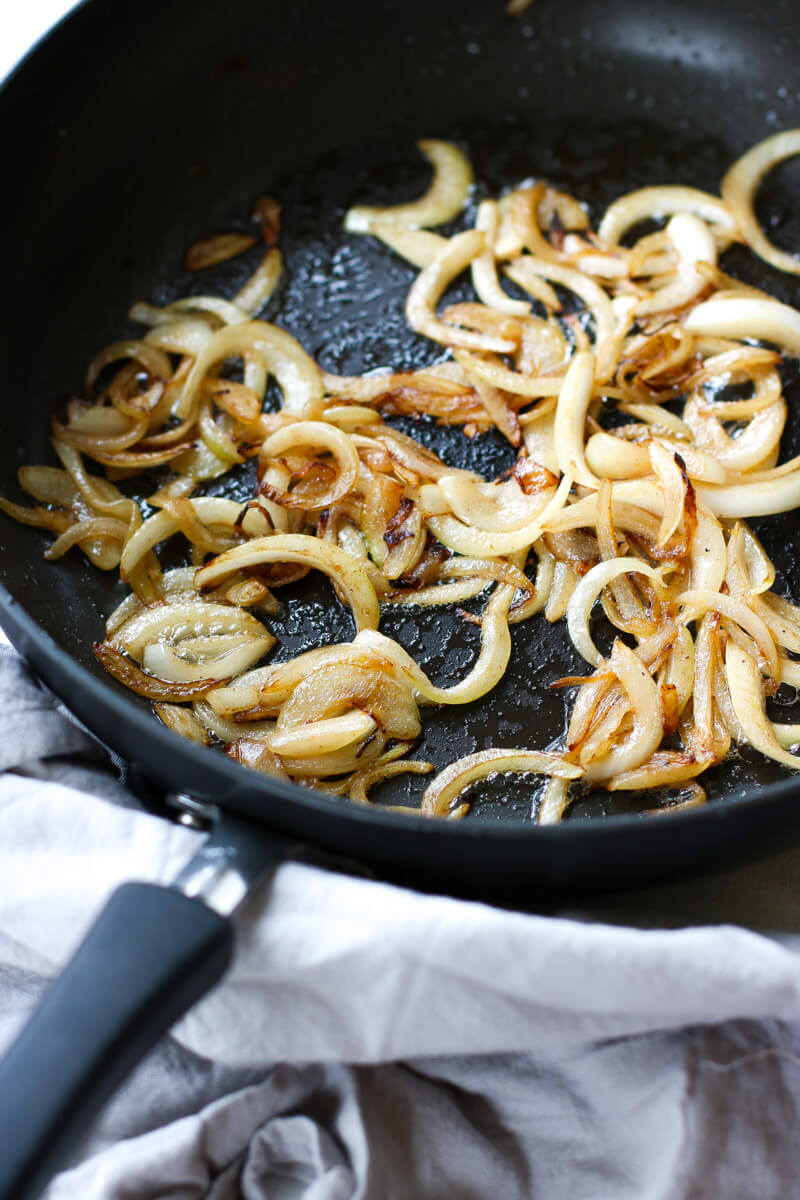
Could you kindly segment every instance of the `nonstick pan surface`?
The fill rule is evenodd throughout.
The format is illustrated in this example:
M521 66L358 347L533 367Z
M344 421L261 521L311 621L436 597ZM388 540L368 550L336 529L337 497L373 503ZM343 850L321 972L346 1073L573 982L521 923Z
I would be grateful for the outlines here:
M546 177L588 201L597 213L625 188L680 181L713 190L734 156L769 132L798 123L798 36L789 8L776 1L754 11L746 3L636 3L539 0L515 21L491 0L450 6L403 4L264 6L245 0L191 12L145 0L132 15L113 2L97 1L80 9L25 63L0 96L0 151L7 173L0 200L4 244L4 437L0 446L0 492L20 500L13 477L21 463L49 461L48 414L80 384L85 364L99 346L132 332L124 314L136 298L163 302L194 291L232 293L254 265L246 257L193 276L182 272L183 251L194 239L220 229L247 228L253 198L269 192L283 203L286 279L264 316L286 326L328 369L348 374L384 365L419 366L437 360L439 348L407 330L402 305L414 272L379 245L341 233L342 213L355 199L386 204L424 189L427 169L412 147L418 136L453 137L469 149L479 183L473 201L529 176ZM56 565L41 560L46 538L0 517L1 620L44 678L105 741L165 788L184 790L424 885L469 891L624 883L688 869L783 838L800 823L800 794L785 770L745 750L708 775L708 808L658 819L637 815L648 799L600 793L580 798L561 828L537 829L530 820L538 789L527 779L474 788L468 821L438 824L367 810L257 775L173 736L96 665L91 648L125 589L74 552ZM419 753L439 766L488 745L546 746L564 731L567 700L547 691L550 680L581 668L563 627L537 618L515 628L513 657L503 683L479 704L430 714ZM479 632L453 611L401 609L385 611L381 627L404 644L433 676L446 683L463 675L475 652ZM285 616L271 623L282 656L353 637L352 623L326 583L314 580L283 590ZM454 430L400 422L452 463L493 476L510 464L512 452L498 435L471 439ZM800 207L793 203L800 171L790 165L776 172L762 198L762 215L781 244L800 246ZM800 523L792 514L757 525L788 594L800 595ZM800 287L735 251L727 266L797 304ZM247 467L207 490L245 496L253 476ZM407 799L401 782L375 795L385 807ZM783 456L800 450L800 421L793 421L785 438ZM800 389L787 374L790 408Z

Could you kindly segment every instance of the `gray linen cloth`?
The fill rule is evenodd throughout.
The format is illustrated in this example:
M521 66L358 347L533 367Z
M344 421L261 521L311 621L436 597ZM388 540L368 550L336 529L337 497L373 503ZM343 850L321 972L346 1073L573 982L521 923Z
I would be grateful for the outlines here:
M604 901L605 921L526 914L410 892L297 864L286 864L240 916L237 962L225 981L174 1029L117 1095L74 1160L48 1191L49 1200L233 1200L441 1198L581 1200L788 1197L800 1194L800 969L798 855L795 851L756 868L711 877L704 886L677 886ZM115 885L127 879L170 880L199 836L134 808L102 752L37 684L11 650L0 650L0 1042L10 1039ZM682 903L692 909L783 913L780 934L767 936L735 924L641 929L621 922L626 911L647 925L674 924Z

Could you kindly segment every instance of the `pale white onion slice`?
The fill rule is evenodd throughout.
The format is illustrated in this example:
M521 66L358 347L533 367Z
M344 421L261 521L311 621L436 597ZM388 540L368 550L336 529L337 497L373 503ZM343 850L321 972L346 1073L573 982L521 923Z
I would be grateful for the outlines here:
M586 443L584 452L586 464L590 471L596 478L615 480L638 478L649 475L651 468L651 462L647 447L601 431L592 434Z
M712 513L719 517L730 519L754 517L786 512L800 507L800 469L771 480L760 479L748 482L744 481L720 486L697 484L697 494Z
M659 219L679 213L690 213L709 223L720 233L730 237L735 235L737 228L735 217L726 203L718 197L694 188L674 185L663 185L642 189L629 193L615 201L606 211L598 229L598 236L601 241L613 245L618 244L632 226L647 220Z
M347 495L356 484L360 471L360 460L353 441L347 434L324 421L298 421L285 426L269 436L263 443L260 450L262 460L279 457L290 450L310 446L330 453L337 462L338 474L335 484L326 494L325 504L330 505Z
M447 242L430 264L421 271L408 293L405 312L409 325L417 332L446 345L509 354L516 349L515 343L506 339L459 328L440 320L436 314L436 305L450 284L484 250L484 234L474 230L457 234Z
M147 519L126 543L120 564L120 572L123 578L128 578L142 558L159 543L179 530L178 522L165 510ZM205 525L220 525L233 530L242 514L243 505L236 501L213 497L198 497L189 501L198 519ZM244 533L254 537L264 533L268 523L266 515L257 508L249 508L240 522Z
M776 269L800 275L800 258L780 249L766 237L756 217L755 208L756 193L764 176L782 161L800 153L800 128L780 132L765 139L753 147L737 160L724 176L721 185L722 196L736 219L740 232L752 250Z
M154 345L169 353L196 356L202 353L214 336L214 331L206 320L186 318L180 319L174 319L148 330L144 340L149 344Z
M531 460L539 464L555 474L560 470L554 444L554 423L555 413L553 409L548 412L536 415L532 413L530 421L522 422L523 440L528 454Z
M772 634L763 620L743 602L729 595L709 591L691 590L676 596L675 603L681 606L681 622L693 621L707 612L716 612L734 621L753 638L758 647L769 676L774 680L779 679L779 665L777 652Z
M140 660L147 646L159 642L180 640L200 635L229 634L241 634L244 638L267 639L274 645L274 640L262 623L249 613L235 606L209 602L196 597L192 600L177 600L173 592L169 603L150 606L132 615L122 626L118 626L110 640L111 645Z
M530 282L540 277L565 287L580 297L593 317L595 324L595 354L597 361L596 375L599 381L606 381L616 365L614 349L617 327L617 320L610 298L601 286L574 268L559 265L525 254L505 267L510 278L524 290L530 290Z
M366 713L359 710L353 710L340 716L328 718L287 729L277 729L267 735L264 740L271 750L278 755L302 757L326 754L346 748L364 740L377 728L375 720Z
M556 406L553 432L554 446L560 472L571 476L576 483L591 487L597 487L600 481L589 468L584 455L584 433L588 408L592 398L595 379L595 356L590 352L579 352L574 356L566 373Z
M609 583L623 575L639 574L647 576L655 585L658 592L664 592L660 571L639 559L623 557L601 562L589 570L580 580L572 594L567 607L567 624L571 640L578 651L593 666L598 667L602 661L602 657L593 642L589 630L589 620L593 606L603 590Z
M677 253L678 259L675 278L639 302L636 307L636 316L646 316L672 309L682 308L698 296L708 285L707 280L697 268L699 262L717 266L717 250L714 238L706 223L691 213L679 213L670 220L666 232Z
M412 229L397 228L389 224L375 224L370 231L374 236L411 264L421 269L429 266L447 244L447 239L439 235L423 229L416 230Z
M427 525L436 538L451 550L469 557L497 558L528 548L540 538L547 522L566 502L572 483L571 476L564 476L556 489L552 488L545 489L537 495L536 499L541 501L541 508L538 515L528 524L515 531L493 532L474 529L453 517L445 516L433 516L428 518Z
M453 801L472 783L496 774L519 773L543 774L569 780L579 778L583 772L580 767L553 753L522 750L493 748L467 756L452 763L437 775L427 787L422 797L421 812L429 816L446 816L450 811Z
M428 139L417 142L418 147L433 166L434 176L428 191L417 200L409 203L383 208L364 206L353 207L346 214L344 227L350 233L370 233L375 225L389 225L406 229L418 229L443 224L458 215L467 199L473 180L472 169L465 155L451 142Z
M687 492L687 483L675 457L657 443L652 443L648 449L654 473L661 486L664 499L664 510L659 531L658 544L663 547L678 529L683 518Z
M517 316L527 316L531 310L530 303L514 299L506 294L499 285L495 260L495 247L499 226L499 211L496 203L491 200L485 200L479 205L474 228L485 235L485 243L483 251L473 261L471 267L473 286L480 300L491 309Z
M688 331L702 336L739 339L757 339L774 343L796 356L800 355L800 313L796 309L777 300L727 294L713 297L698 305L689 315L684 323L684 328Z
M269 634L261 638L245 638L237 648L228 649L216 656L211 655L196 663L189 662L179 654L175 648L161 643L155 643L145 646L142 657L142 665L146 670L160 678L178 682L192 682L204 679L214 679L225 680L239 675L260 661L274 644L275 639Z
M541 494L526 495L514 478L498 482L487 483L479 479L473 479L465 474L442 476L435 485L428 485L424 492L437 488L456 517L467 525L492 532L515 531L527 525L541 512L543 505Z
M356 648L373 652L393 668L400 677L408 680L427 702L437 704L464 704L480 698L493 688L505 672L511 652L511 641L508 623L508 613L516 589L509 585L501 585L491 597L483 613L481 632L481 650L473 667L459 683L447 688L441 688L433 684L407 652L395 641L371 630L359 632L354 643Z
M609 665L627 694L633 719L633 727L623 742L603 757L588 764L585 770L585 780L592 783L602 782L638 767L647 761L658 748L663 735L663 726L658 688L647 669L633 650L618 639L614 645Z
M347 598L359 629L376 629L379 621L379 605L373 586L363 568L358 561L339 547L308 535L297 534L277 535L257 538L223 553L197 571L196 584L199 590L212 587L234 572L263 564L293 562L307 565L321 570L330 576Z
M283 268L283 262L280 250L273 245L268 251L258 268L236 295L233 301L237 308L246 314L246 318L253 318L267 303L273 294L280 280Z
M717 592L721 588L727 572L727 551L724 532L719 522L701 504L697 504L696 527L692 538L690 550L691 574L690 581L692 590Z
M560 823L565 812L569 806L570 799L569 794L569 780L552 777L545 790L536 819L539 825L551 825Z
M733 471L745 472L759 466L779 445L787 418L787 402L780 397L754 414L742 431L735 438L729 435L711 406L703 402L699 394L695 393L684 405L683 417L698 444L714 454L717 460L723 467Z
M314 360L307 354L298 341L285 331L269 323L253 320L237 325L224 327L212 336L195 361L184 386L180 415L186 414L205 376L211 368L231 357L257 356L276 379L283 392L285 410L298 415L311 415L319 408L324 395L322 375Z
M773 726L766 713L764 695L759 667L753 657L731 640L726 647L726 673L731 700L736 716L749 743L764 755L796 770L800 768L800 756L795 756L783 748L777 738Z

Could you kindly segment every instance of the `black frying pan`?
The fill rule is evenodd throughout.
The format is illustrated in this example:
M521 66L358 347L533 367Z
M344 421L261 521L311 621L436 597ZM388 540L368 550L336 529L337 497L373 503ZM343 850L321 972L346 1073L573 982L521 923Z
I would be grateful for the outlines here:
M288 279L271 310L330 370L355 371L390 362L422 366L438 351L406 330L401 306L412 273L382 248L341 233L341 212L355 200L391 202L424 189L427 173L412 148L418 136L455 136L469 145L478 178L491 191L535 173L568 187L600 208L626 187L679 181L714 189L730 160L768 132L799 123L798 21L785 0L650 0L540 0L516 21L503 16L500 0L465 0L450 6L399 1L288 5L239 0L200 8L142 0L134 7L92 0L61 25L21 67L0 95L0 218L5 286L2 293L4 436L0 442L0 492L15 496L15 471L22 462L48 461L47 432L50 407L78 384L95 348L120 336L132 300L171 298L189 289L232 292L252 265L243 260L189 279L180 272L183 249L199 236L246 221L253 196L270 191L283 201ZM613 886L697 870L785 839L800 827L799 787L781 769L753 755L735 758L715 772L707 808L660 819L639 815L633 801L586 796L561 828L532 825L530 784L481 789L467 822L435 823L392 815L392 789L369 811L258 775L172 735L97 666L90 650L122 589L75 552L56 566L42 562L43 537L0 517L0 623L38 672L95 733L165 792L189 794L217 824L207 847L171 890L130 885L117 895L0 1070L0 1197L34 1196L105 1097L164 1030L219 977L231 953L230 912L262 870L302 842L422 887L484 895ZM506 679L486 703L432 715L421 751L439 765L487 744L542 746L563 730L565 703L546 692L549 680L578 666L563 631L536 620L514 628L514 656ZM475 645L475 630L453 614L422 615L386 613L383 625L443 682L462 674ZM283 654L352 637L352 626L325 583L287 589L286 621L275 625ZM451 462L495 474L509 463L499 438L468 439L425 426L422 435ZM800 246L800 224L792 223L792 165L777 171L762 204L778 241ZM762 533L787 586L797 594L800 523L787 516L768 523ZM737 255L730 265L796 303L800 289ZM797 422L784 449L796 453ZM225 487L248 488L246 472Z

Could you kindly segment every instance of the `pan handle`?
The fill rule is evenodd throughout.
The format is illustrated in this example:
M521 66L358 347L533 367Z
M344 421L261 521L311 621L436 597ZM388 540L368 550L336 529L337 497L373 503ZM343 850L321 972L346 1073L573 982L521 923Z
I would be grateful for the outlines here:
M119 888L112 896L66 968L45 994L44 999L0 1064L0 1200L31 1200L39 1195L115 1088L179 1017L220 979L232 957L233 931L231 922L202 903L170 888L132 882Z

